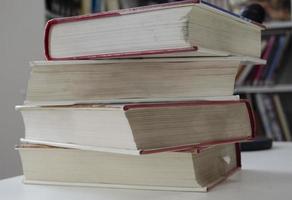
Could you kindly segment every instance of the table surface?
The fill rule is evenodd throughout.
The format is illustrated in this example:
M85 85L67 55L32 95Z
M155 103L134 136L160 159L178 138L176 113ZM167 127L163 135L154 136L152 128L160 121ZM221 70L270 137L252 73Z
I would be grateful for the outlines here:
M130 199L172 200L176 199L178 200L187 199L194 200L198 199L203 200L214 199L218 200L253 199L274 200L279 198L284 199L292 199L292 143L274 143L271 150L252 152L248 152L242 153L242 170L233 175L223 183L219 185L207 193L182 192L162 191L133 190L125 189L115 189L82 187L35 185L26 185L22 183L22 177L20 176L2 180L0 182L0 199L27 200L49 200L58 199L79 200L102 199L112 200L121 199L119 200Z

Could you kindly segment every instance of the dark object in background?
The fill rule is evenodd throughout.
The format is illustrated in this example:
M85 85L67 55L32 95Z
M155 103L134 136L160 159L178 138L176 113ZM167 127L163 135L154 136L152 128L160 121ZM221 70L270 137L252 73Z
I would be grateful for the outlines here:
M183 1L181 0L139 0L138 3L139 6L145 6L153 4L160 4L172 2L177 1Z
M144 6L152 4L158 4L167 3L170 1L166 0L139 0L138 3L139 6Z
M264 9L261 5L257 4L251 4L249 5L241 11L240 15L244 17L252 20L259 23L263 23L264 19L265 19L266 13Z
M245 142L240 143L240 150L243 151L253 151L262 150L271 149L272 147L272 139L268 138L257 138L253 141Z
M74 16L82 14L81 11L82 5L82 1L80 0L45 0L46 19L47 20L58 17L65 17Z

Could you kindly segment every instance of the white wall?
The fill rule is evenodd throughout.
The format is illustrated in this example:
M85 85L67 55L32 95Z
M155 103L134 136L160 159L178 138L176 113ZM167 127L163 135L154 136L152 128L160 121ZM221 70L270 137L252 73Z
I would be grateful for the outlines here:
M23 137L24 133L24 129L22 120L20 114L14 110L14 106L23 103L26 86L29 73L29 67L28 63L30 60L43 59L43 45L42 41L43 29L45 21L44 16L44 0L1 0L0 3L0 179L21 174L21 167L17 151L14 150L14 145L18 144L20 137Z

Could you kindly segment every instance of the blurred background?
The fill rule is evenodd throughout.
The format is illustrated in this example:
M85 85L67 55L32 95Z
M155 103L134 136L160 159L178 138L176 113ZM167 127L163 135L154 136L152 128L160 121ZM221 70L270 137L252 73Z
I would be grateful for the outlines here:
M20 113L15 111L14 106L22 104L24 100L27 81L29 76L29 61L34 60L40 60L44 59L43 50L43 31L46 21L52 18L78 15L147 5L160 3L173 2L164 0L63 0L1 0L0 5L0 96L0 179L22 174L18 154L13 147L19 143L19 138L24 137L24 128ZM251 101L254 108L257 121L257 135L269 137L276 141L292 141L292 38L291 40L292 29L291 0L209 0L208 2L224 9L240 14L241 10L253 3L258 3L265 9L266 13L264 23L267 28L263 33L262 38L262 58L267 60L267 64L265 67L248 65L240 67L237 76L235 92L243 98L247 98Z

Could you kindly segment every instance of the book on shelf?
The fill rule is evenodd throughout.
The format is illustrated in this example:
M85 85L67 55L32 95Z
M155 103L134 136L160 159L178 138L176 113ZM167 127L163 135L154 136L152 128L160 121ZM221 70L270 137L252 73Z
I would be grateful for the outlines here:
M261 65L256 65L254 71L251 75L252 76L251 80L251 84L253 85L257 85L261 83L262 75L266 68L265 67L267 66ZM275 37L271 37L264 47L263 46L262 55L261 57L266 60L269 58L273 49L273 46L275 43L276 38ZM269 64L268 62L267 65Z
M283 130L284 137L286 141L292 141L292 135L290 130L290 126L288 122L287 117L284 110L282 103L280 99L280 95L276 94L275 93L272 97L273 99L276 111L276 113L278 117L280 125L281 128L282 126L282 132Z
M275 72L281 63L281 60L283 60L283 56L286 49L288 45L288 43L289 37L288 37L284 35L278 38L278 46L277 46L275 54L272 60L271 65L267 71L265 78L265 84L272 84L273 82L272 78L273 78Z
M140 6L139 2L140 3L143 1L139 0L141 1L137 0L129 0L131 1L127 0L120 0L121 9L124 9L136 7Z
M275 73L273 78L274 84L287 84L291 85L292 83L291 77L292 71L290 65L291 67L292 59L291 53L292 51L292 38L291 40L292 31L289 32L291 33L286 36L290 38L287 41L288 44L287 45L285 48L285 52L282 53L284 54L282 58L279 62L280 62L280 65Z
M99 13L91 15L52 19L48 22L45 31L45 53L48 60L88 59L107 58L134 57L161 56L216 56L239 55L254 57L259 57L261 48L260 42L262 26L251 21L202 1L196 0L187 0L185 1L121 10Z
M234 89L234 80L242 57L229 57L225 58L219 57L213 58L169 58L108 60L86 61L45 61L31 62L31 72L27 90L25 104L42 105L78 104L79 103L108 103L160 101L166 101L194 99L205 99L215 97L228 98L233 95Z
M95 13L102 12L106 10L106 1L104 0L91 0L91 13Z
M278 114L280 123L281 124L285 123L286 120L287 124L288 125L282 125L282 129L284 133L284 137L286 141L291 141L291 136L292 114L292 108L291 104L292 100L292 96L291 93L281 93L277 94L273 94L273 96L278 96L275 98L278 98L279 102L281 105L283 109L284 118L282 120L280 114ZM287 128L288 128L288 132L283 130ZM282 112L278 110L277 113ZM287 133L290 133L288 136ZM277 107L276 108L277 110Z
M268 116L267 115L267 111L264 105L264 102L262 94L255 94L255 99L256 105L258 109L260 118L264 128L265 134L268 138L273 138L273 135L272 130L270 125Z
M254 117L256 125L256 131L255 136L265 136L274 140L279 141L291 141L290 123L288 114L290 113L289 109L290 107L288 102L292 99L289 98L289 94L281 94L273 93L269 94L259 93L248 93L244 95L250 102L254 112Z
M107 11L116 10L120 9L120 4L119 0L112 0L104 2L106 3L106 9Z
M25 139L22 141L63 147L98 150L116 152L122 152L130 154L146 154L152 152L166 151L179 148L183 149L191 145L198 148L211 145L236 142L253 138L254 134L254 120L252 110L248 101L242 100L224 100L220 101L197 101L158 103L151 103L129 104L125 105L113 104L57 106L21 106L16 108L22 112L25 128Z
M261 44L261 53L262 51L261 57L264 62L252 62L244 64L244 63L240 65L240 67L236 76L236 80L235 85L239 86L244 84L247 78L250 74L250 73L253 69L254 71L263 70L261 69L266 63L265 55L264 57L263 55L268 43L265 41L264 40Z
M285 68L286 65L292 62L291 60L289 61L290 54L291 50L291 44L292 46L291 39L291 33L286 33L284 38L284 35L283 34L281 38L284 40L281 42L285 44L281 44L282 47L280 51L278 60L275 66L275 68L271 74L270 78L269 79L269 83L270 85L274 84L278 84L276 78L279 77L279 71L280 73L282 69ZM290 47L290 51L289 49Z
M276 111L276 110L272 97L264 94L262 94L264 98L263 99L267 115L268 119L269 117L269 122L273 135L273 139L277 141L283 141L284 139L283 133L280 126L278 117Z
M260 85L261 86L282 84L284 83L286 84L290 82L285 78L291 74L288 67L284 67L291 63L290 55L291 49L291 33L285 31L282 33L274 34L263 37L266 44L262 50L262 59L267 60L266 67L262 64L254 66L254 64L248 65L246 69L241 70L237 76L236 85L241 86L245 85L256 86Z
M59 148L45 146L24 144L18 147L22 162L25 183L44 184L70 185L81 186L94 186L116 188L143 189L158 190L187 191L206 191L223 181L241 166L238 146L233 144L221 145L204 149L200 153L196 153L191 149L179 152L168 152L139 156L73 149Z

